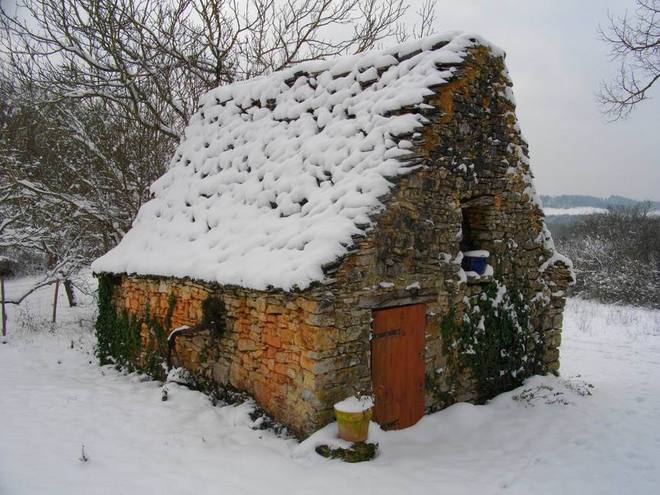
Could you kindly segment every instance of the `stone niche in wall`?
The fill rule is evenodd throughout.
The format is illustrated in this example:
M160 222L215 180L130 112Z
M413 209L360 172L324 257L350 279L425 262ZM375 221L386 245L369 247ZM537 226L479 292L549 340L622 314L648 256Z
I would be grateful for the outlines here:
M463 252L475 250L485 250L492 251L494 240L498 238L498 224L501 220L501 196L497 195L486 195L462 200L460 205L461 215L461 228L462 234L460 244L460 250Z

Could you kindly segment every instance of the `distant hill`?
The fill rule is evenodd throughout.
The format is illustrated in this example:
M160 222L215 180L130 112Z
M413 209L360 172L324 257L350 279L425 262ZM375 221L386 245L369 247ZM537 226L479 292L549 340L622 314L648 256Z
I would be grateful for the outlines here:
M602 198L585 195L561 195L557 196L541 195L544 210L546 217L546 223L554 233L559 226L566 225L572 225L587 215L607 213L607 208L619 206L626 207L631 207L644 202L633 199L620 196L611 196L607 198ZM660 201L649 201L652 215L660 215Z
M604 198L586 195L560 195L556 196L544 195L540 195L544 208L560 208L564 209L582 207L603 208L607 208L611 206L634 206L643 202L637 200L620 196L611 196ZM660 210L660 201L651 201L651 209L656 210Z

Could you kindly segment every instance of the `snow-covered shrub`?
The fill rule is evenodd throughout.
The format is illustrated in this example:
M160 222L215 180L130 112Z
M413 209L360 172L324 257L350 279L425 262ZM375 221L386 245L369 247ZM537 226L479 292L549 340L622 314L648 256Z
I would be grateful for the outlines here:
M554 237L559 249L573 260L577 281L572 290L574 294L608 303L619 303L660 308L660 217L651 215L648 206L611 208L607 214L590 216L569 227L563 227L560 234Z

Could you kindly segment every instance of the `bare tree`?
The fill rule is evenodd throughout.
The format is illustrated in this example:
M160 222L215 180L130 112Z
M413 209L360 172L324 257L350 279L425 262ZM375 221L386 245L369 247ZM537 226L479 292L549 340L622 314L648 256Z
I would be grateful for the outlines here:
M411 26L412 36L409 32L408 26L402 24L398 26L398 29L396 35L397 41L402 42L411 37L414 38L420 38L429 36L435 33L436 23L437 17L435 0L425 0L416 12L417 18L417 22Z
M613 81L603 84L599 95L599 99L606 113L616 120L628 117L638 103L650 98L650 90L660 77L660 0L636 0L633 14L626 13L622 18L616 18L609 14L609 26L605 29L599 28L601 38L609 45L611 58L620 63L619 73Z
M148 186L163 170L165 152L169 152L171 143L168 138L119 115L106 103L98 99L75 101L64 100L37 107L32 104L43 96L31 88L13 84L0 77L0 175L3 179L0 185L0 252L37 254L47 262L47 277L39 284L68 279L92 259L114 246L126 231L140 206L148 197Z
M165 170L166 164L202 94L215 87L281 69L295 63L368 50L390 38L400 40L428 35L433 31L434 2L427 0L418 13L418 25L407 27L400 22L409 7L404 0L182 0L18 0L16 13L0 6L0 172L0 250L35 252L52 261L42 285L65 278L117 243L148 196L148 186Z
M126 115L130 115L143 125L177 140L190 117L201 93L220 85L277 70L298 62L363 51L390 37L406 37L406 31L400 21L408 7L404 0L237 0L180 0L175 2L158 0L22 0L18 4L22 17L0 8L0 24L9 35L4 40L3 50L20 77L27 78L55 98L100 98L115 105ZM420 26L413 29L414 36L431 32L433 17L433 3L427 2L420 13Z

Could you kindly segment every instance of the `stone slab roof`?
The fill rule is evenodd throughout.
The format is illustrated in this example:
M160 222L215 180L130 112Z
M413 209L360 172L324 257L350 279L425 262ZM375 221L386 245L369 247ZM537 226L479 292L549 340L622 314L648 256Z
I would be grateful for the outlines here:
M271 287L303 289L324 277L322 267L345 254L356 237L371 226L373 216L384 207L379 200L391 190L393 177L408 173L414 166L405 160L412 145L406 138L424 125L425 118L414 110L424 105L423 99L448 80L464 59L468 48L480 44L498 50L472 34L448 33L410 42L397 47L329 60L303 63L267 76L213 89L201 98L199 110L192 118L167 172L152 185L153 198L142 206L130 230L119 245L93 263L94 272L182 277L259 289Z

